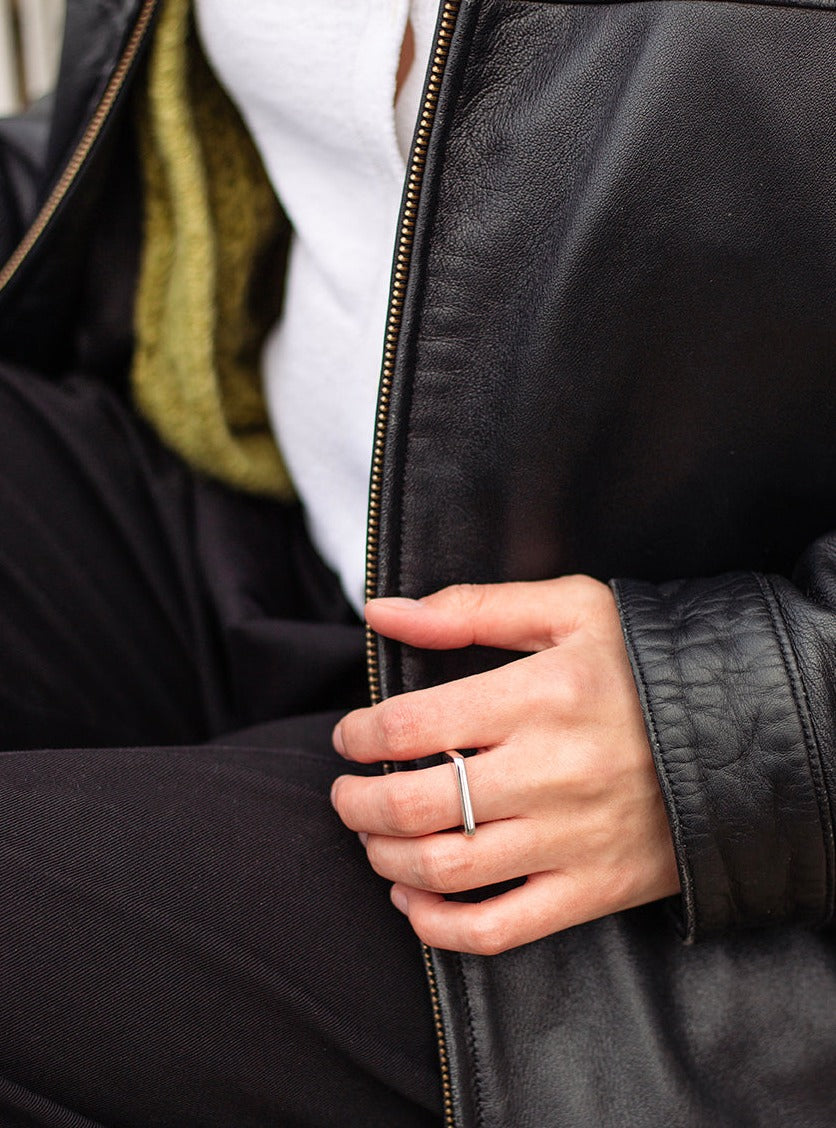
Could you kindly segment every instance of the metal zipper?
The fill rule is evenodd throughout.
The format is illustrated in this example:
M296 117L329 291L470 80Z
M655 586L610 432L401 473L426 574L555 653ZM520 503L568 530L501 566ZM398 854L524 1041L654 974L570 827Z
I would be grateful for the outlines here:
M8 286L38 242L77 178L104 126L134 62L147 32L159 0L144 0L129 39L103 94L101 99L65 169L24 237L0 271L0 294Z
M461 0L444 0L441 8L434 47L416 132L410 157L396 246L388 309L371 466L366 557L366 598L371 600L377 593L380 518L384 451L396 356L411 258L418 207L428 148L444 71L460 6ZM445 1128L456 1128L449 1058L441 1013L438 985L429 947L421 945L429 987L439 1054L442 1083ZM374 632L366 628L367 673L372 704L381 701L379 661ZM392 770L390 765L384 765L384 771Z
M441 83L461 0L444 0L417 129L411 153L399 229L386 326L384 349L371 469L366 562L366 599L372 598L376 592L378 566L379 524L382 483L383 454L397 346L399 337L419 199L429 140L435 115ZM100 101L82 137L64 171L23 239L0 271L0 294L8 286L38 242L77 178L106 122L144 40L159 0L144 0L129 40ZM422 945L438 1044L446 1128L455 1128L449 1060L441 1015L438 986L428 946ZM366 643L368 679L372 703L380 701L380 680L377 650L373 633L367 629Z

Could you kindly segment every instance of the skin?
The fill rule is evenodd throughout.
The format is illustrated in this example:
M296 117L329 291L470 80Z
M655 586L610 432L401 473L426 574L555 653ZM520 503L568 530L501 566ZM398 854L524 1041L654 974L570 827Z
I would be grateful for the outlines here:
M373 869L393 883L391 897L422 941L436 947L490 956L571 926L679 892L679 881L669 826L612 592L604 585L584 575L540 582L446 588L420 600L378 599L366 605L366 619L376 632L416 647L446 650L476 643L524 652L525 656L491 672L396 697L347 715L334 729L334 746L348 761L405 761L455 748L479 750L466 764L478 831L471 839L457 832L462 817L451 764L369 778L342 774L334 783L331 800L344 824L360 834ZM525 884L475 905L449 901L444 895L523 877Z

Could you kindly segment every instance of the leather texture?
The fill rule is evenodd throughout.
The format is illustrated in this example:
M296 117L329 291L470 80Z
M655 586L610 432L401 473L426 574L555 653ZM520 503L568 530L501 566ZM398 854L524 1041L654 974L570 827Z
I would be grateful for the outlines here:
M685 936L690 941L734 928L794 922L821 925L832 921L834 853L832 814L824 784L820 743L824 737L832 749L832 715L823 712L814 720L797 665L790 634L767 577L734 573L712 580L693 580L658 586L624 580L615 586L679 859ZM831 638L836 627L836 603L827 624Z
M26 113L0 121L0 261L5 262L36 213L38 187L41 181L52 108L52 99L44 99L31 107Z
M834 585L836 486L836 23L832 7L680 2L565 5L522 0L463 2L428 155L387 433L381 533L380 593L417 596L449 583L536 579L580 570L615 583L674 830L685 896L605 919L491 959L433 952L450 1049L457 1123L470 1126L705 1125L831 1125L836 1117L836 946L833 933ZM428 654L381 643L382 682L389 695L467 673L504 658L480 652Z
M522 0L462 0L427 157L386 433L379 553L379 594L419 595L448 583L535 579L581 570L614 583L677 846L684 896L584 925L492 959L433 952L452 1076L455 1123L462 1128L585 1128L590 1125L826 1128L836 1121L836 939L833 926L836 765L836 284L836 13L832 2L754 4L701 0L568 4ZM114 166L104 163L79 184L15 295L0 295L0 347L58 367L78 354L72 309L50 280L83 270L82 244L65 232L75 213L81 226ZM505 662L507 655L479 650L429 654L380 643L381 681L388 695ZM111 329L88 333L87 357L105 357L121 323L114 313ZM57 301L61 315L47 348L37 337ZM118 141L129 127L121 109L109 126ZM125 38L114 22L102 35L112 45ZM88 87L75 113L90 112ZM132 258L114 260L130 279Z
M0 292L0 356L52 376L74 369L123 377L131 347L132 313L140 223L140 204L132 117L128 97L146 52L141 48L126 74L125 82L73 186L44 227L23 266ZM33 122L31 144L41 145L41 160L30 163L25 197L31 204L12 221L1 219L3 261L26 233L33 201L39 208L65 170L89 121L93 117L139 14L142 0L68 0L59 78L49 126ZM3 171L4 157L0 152L0 201L4 194Z

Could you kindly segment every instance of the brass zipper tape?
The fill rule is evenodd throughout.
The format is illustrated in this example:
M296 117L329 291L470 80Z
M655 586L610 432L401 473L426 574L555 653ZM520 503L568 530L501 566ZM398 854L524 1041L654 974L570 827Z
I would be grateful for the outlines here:
M366 562L366 599L376 596L378 573L379 533L384 451L397 347L399 339L419 201L429 142L434 120L443 76L460 6L461 0L444 0L440 13L435 44L409 163L395 253L386 328L371 467ZM445 1128L456 1128L449 1058L441 1013L438 985L429 947L422 945L437 1038L442 1082ZM378 655L374 632L366 628L367 671L372 704L381 701L381 690Z
M8 286L36 245L69 191L88 157L107 120L142 44L159 0L144 0L130 37L103 94L101 99L65 169L24 237L0 271L0 294Z

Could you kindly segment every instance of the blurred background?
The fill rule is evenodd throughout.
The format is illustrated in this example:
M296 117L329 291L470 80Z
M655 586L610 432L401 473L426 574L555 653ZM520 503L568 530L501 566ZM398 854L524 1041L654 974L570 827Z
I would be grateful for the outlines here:
M11 114L45 94L52 88L57 68L64 14L65 0L0 0L0 115Z

